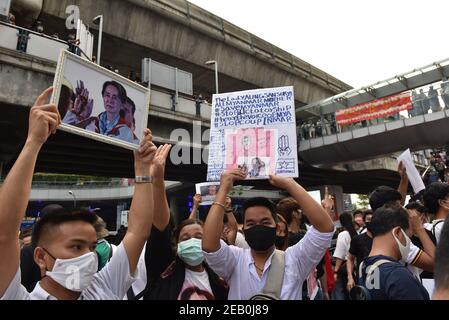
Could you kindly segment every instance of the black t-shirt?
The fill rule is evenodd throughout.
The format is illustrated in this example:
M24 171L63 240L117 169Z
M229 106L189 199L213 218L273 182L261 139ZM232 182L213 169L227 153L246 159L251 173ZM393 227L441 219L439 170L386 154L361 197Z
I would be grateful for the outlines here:
M429 300L429 295L427 291L423 286L404 265L390 257L379 255L377 256L369 257L364 260L363 269L363 276L359 280L359 285L365 286L368 290L371 296L371 300ZM366 268L381 259L389 260L390 262L382 264L378 267L379 280L377 284L378 286L372 284L368 287L365 282L366 274Z
M371 250L373 240L372 239L367 233L363 233L352 238L349 251L353 256L355 256L356 261L355 264L357 268L358 268L360 262L367 258ZM359 269L354 270L356 271Z

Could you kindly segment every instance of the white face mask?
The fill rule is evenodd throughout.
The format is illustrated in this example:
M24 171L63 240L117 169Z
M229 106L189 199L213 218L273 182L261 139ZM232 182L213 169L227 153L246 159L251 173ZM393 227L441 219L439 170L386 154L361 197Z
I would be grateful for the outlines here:
M87 288L91 283L98 268L98 258L96 252L90 252L81 256L70 259L55 259L55 263L52 271L47 271L46 275L62 286L72 291L81 292Z
M401 227L401 231L406 240L406 244L404 246L401 242L396 236L394 233L394 231L392 231L393 236L398 245L398 248L400 252L401 256L400 262L401 261L405 263L410 252L411 248L411 240L407 235Z

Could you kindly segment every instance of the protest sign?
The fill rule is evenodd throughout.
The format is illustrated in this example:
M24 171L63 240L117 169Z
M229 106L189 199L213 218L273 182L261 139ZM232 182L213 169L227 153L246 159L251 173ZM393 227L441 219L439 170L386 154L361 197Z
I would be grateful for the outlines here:
M196 194L200 194L202 196L202 200L201 205L211 205L215 199L215 197L219 189L220 183L216 182L207 182L205 183L200 183L195 185L196 189Z
M242 167L247 169L247 179L267 179L270 174L291 177L298 177L298 166L295 111L293 87L280 87L282 88L261 89L238 92L219 94L213 96L208 169L207 181L219 181L223 171Z

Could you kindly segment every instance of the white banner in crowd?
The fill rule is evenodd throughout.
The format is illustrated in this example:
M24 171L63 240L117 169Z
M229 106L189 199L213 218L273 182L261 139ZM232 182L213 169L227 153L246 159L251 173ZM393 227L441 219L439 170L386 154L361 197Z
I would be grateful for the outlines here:
M407 149L405 152L400 155L397 159L398 163L402 162L406 169L406 171L407 175L415 193L416 194L425 189L425 186L423 181L419 173L414 164L411 154L410 149Z
M248 170L247 180L267 179L270 174L289 177L299 177L298 166L296 124L293 86L276 88L253 90L213 95L207 181L219 181L223 171L244 167Z

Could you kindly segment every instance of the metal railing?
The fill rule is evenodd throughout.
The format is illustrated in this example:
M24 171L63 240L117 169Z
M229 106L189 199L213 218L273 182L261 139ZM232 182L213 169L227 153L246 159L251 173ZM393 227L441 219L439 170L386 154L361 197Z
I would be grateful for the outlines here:
M32 55L41 58L57 62L59 55L60 49L67 49L70 47L68 42L25 28L0 21L0 46L9 49Z
M430 86L426 86L426 88L418 88L414 90L404 91L410 93L412 108L387 116L340 126L336 120L336 113L332 112L304 120L299 122L297 130L298 138L303 141L350 131L371 126L387 123L404 119L416 117L438 112L445 110L449 110L449 81L445 82L433 83L433 90L429 90Z

